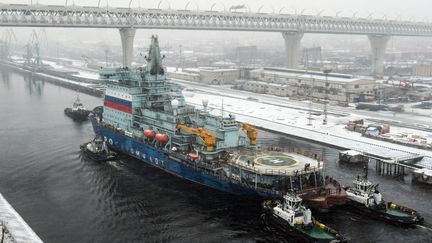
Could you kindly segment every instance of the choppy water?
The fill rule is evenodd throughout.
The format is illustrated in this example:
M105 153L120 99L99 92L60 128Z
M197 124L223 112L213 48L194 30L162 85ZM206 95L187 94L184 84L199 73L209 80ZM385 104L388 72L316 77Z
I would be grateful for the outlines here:
M81 158L78 145L91 139L93 135L90 123L77 124L63 114L63 109L71 105L75 98L76 92L3 70L0 77L0 191L42 239L46 242L230 242L265 242L290 241L285 237L265 229L260 219L260 204L192 184L148 166L134 159L107 163L95 163ZM425 242L432 240L432 232L427 229L404 229L343 211L318 216L326 223L338 229L354 242ZM370 178L380 183L381 190L386 198L417 209L428 221L432 221L431 203L432 197L430 187L401 182L388 177L377 176L371 171ZM361 167L337 164L337 150L262 132L262 143L278 143L284 146L295 145L323 154L326 160L326 173L347 184L361 171ZM82 102L90 108L101 104L101 99L80 94Z

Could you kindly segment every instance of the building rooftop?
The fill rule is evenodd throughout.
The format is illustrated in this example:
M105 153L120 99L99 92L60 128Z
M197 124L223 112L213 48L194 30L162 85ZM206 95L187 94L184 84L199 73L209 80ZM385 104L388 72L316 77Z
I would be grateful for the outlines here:
M281 68L265 68L261 70L271 75L275 75L284 76L290 78L298 78L309 79L324 80L326 79L326 75L322 72L293 69ZM331 82L352 82L362 80L368 80L372 81L374 80L361 77L363 78L352 76L354 75L347 74L333 73L329 73L328 76L328 80Z
M200 75L196 73L188 72L186 70L184 71L169 71L168 74L173 73L186 75L191 76L199 77Z
M201 69L201 71L210 72L227 72L234 71L238 71L238 69L210 69L212 70L206 69Z

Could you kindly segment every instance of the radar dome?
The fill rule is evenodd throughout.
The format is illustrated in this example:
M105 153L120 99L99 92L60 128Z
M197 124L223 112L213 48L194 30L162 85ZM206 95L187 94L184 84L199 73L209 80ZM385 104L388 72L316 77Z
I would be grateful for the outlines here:
M179 101L177 99L173 99L171 102L172 109L173 108L175 109L178 108L179 104Z

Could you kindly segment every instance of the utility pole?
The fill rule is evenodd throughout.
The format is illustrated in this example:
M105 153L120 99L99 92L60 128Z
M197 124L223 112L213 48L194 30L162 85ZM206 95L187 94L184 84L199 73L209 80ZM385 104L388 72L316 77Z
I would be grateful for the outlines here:
M312 125L311 120L312 122L312 95L313 91L314 79L312 75L310 76L312 79L312 83L309 89L309 96L308 113L308 119L307 117L308 122L307 125L310 126ZM306 62L306 76L307 78L308 70L308 62Z
M312 83L309 93L309 105L308 110L309 108L308 117L308 124L306 125L311 126L312 124L312 99L314 86L315 80L315 78L312 79Z
M108 54L109 56L109 50L107 49L104 50L105 56L105 62L106 62L105 66L108 67L108 60L109 62L108 58L109 60Z
M333 70L329 69L325 69L324 71L325 77L325 90L324 105L323 109L324 109L323 113L324 116L323 121L323 125L327 125L327 118L328 114L327 110L328 94L328 88L329 84L328 81L328 77L329 73Z
M183 72L183 59L182 61L183 56L182 49L182 45L179 45L179 66L182 70Z
M56 45L56 54L57 62L59 62L59 43L57 40Z

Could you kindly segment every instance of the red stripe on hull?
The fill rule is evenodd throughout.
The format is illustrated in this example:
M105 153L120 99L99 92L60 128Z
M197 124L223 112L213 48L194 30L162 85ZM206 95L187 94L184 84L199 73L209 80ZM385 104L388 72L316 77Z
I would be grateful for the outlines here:
M127 106L122 105L107 101L105 101L104 104L104 106L120 111L127 113L132 114L132 108Z

